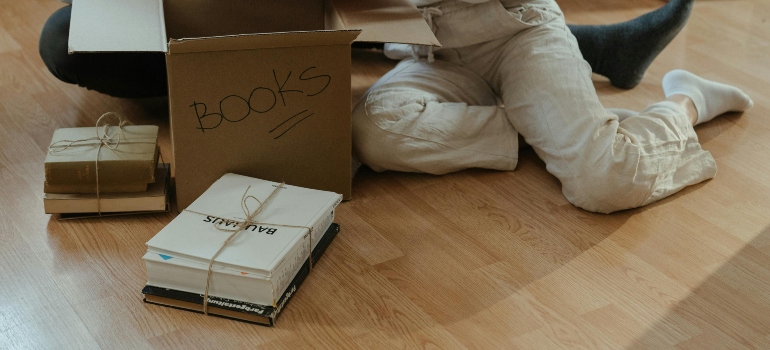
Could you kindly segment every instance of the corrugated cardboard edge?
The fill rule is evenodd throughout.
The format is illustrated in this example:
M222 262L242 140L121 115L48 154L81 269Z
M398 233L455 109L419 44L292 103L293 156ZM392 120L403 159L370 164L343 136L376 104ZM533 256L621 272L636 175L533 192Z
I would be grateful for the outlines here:
M325 30L321 31L287 32L245 34L238 35L197 38L173 39L169 41L168 54L190 53L220 51L229 51L274 48L335 45L348 45L362 32L359 30Z

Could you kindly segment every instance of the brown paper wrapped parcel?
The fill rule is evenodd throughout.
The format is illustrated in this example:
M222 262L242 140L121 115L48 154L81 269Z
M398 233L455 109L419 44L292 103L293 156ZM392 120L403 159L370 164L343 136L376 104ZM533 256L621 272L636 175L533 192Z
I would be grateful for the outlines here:
M50 150L45 160L45 193L96 193L97 165L99 185L97 190L101 193L134 192L145 192L149 183L154 183L159 153L157 143L158 127L153 125L126 125L121 127L112 125L101 132L103 128L85 127L58 129L54 132ZM97 132L112 136L104 143L99 139Z

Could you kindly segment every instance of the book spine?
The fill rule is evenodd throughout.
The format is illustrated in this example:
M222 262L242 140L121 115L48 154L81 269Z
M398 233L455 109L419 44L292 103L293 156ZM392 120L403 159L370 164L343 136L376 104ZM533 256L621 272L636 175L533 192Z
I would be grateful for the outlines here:
M274 310L273 306L262 305L241 301L213 296L208 296L208 305L228 310L235 311L247 314L263 316L269 316L273 314ZM183 301L194 303L199 305L203 305L203 295L195 293L181 291L149 285L147 285L143 288L142 293Z
M287 289L278 300L277 305L272 314L271 319L275 320L288 302L296 292L296 291L308 276L311 270L311 262L308 258L292 280ZM338 224L332 224L314 249L311 257L313 264L319 261L321 257L332 241L340 231L340 228Z
M278 297L285 291L292 277L296 275L297 270L309 256L312 250L332 223L334 218L334 213L337 203L329 203L329 206L317 216L310 227L312 228L311 234L304 237L299 241L300 246L297 252L290 252L278 266L275 270L273 282L274 284L273 298L277 301Z
M44 186L44 193L59 194L84 194L95 193L95 184L81 184L59 185L51 185L47 183ZM120 193L145 192L148 187L148 183L122 183L120 184L116 184L110 185L100 184L100 193Z
M157 146L153 160L99 161L99 179L100 185L113 186L123 184L151 183L155 181L154 175L157 164L159 150ZM93 161L51 162L45 163L45 180L48 186L94 186L90 192L78 192L82 193L94 193L96 184L96 162L95 157Z

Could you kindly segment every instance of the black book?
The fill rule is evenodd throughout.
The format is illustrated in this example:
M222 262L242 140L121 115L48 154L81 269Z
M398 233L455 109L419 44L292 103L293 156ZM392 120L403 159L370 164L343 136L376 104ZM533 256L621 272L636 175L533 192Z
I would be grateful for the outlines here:
M208 313L211 315L269 326L273 326L277 317L310 273L310 260L306 260L278 301L275 306L269 305L262 305L208 295ZM142 291L146 303L159 305L196 312L203 313L203 295L199 294L146 285ZM313 263L317 262L340 230L340 226L333 222L311 253Z

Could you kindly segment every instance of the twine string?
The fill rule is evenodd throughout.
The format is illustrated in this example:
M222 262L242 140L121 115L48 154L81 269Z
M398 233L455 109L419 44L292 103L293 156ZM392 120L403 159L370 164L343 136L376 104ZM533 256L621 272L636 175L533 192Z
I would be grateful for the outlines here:
M220 231L231 233L215 254L210 258L208 267L206 283L203 298L203 313L208 316L208 306L209 292L214 261L220 254L235 238L239 233L251 225L266 225L293 228L304 228L308 229L309 241L309 266L312 271L312 227L293 225L277 224L255 221L254 219L260 214L267 204L278 192L286 183L282 183L276 187L264 201L261 201L253 195L247 195L251 187L250 184L243 193L240 204L245 217L245 219L232 228L227 227L234 221L208 214L188 209L183 210L192 213L215 218L213 227ZM247 203L249 199L255 200L260 204L254 211L250 211ZM270 280L272 290L274 291L273 281ZM226 228L220 225L226 222ZM273 306L276 306L274 301Z
M438 7L426 7L421 9L421 13L423 17L426 21L428 25L435 34L436 31L436 26L433 20L433 16L443 16L443 11ZM433 63L435 61L433 49L433 45L428 45L428 51L427 58L429 63ZM413 50L416 56L416 50L418 46L413 45Z

